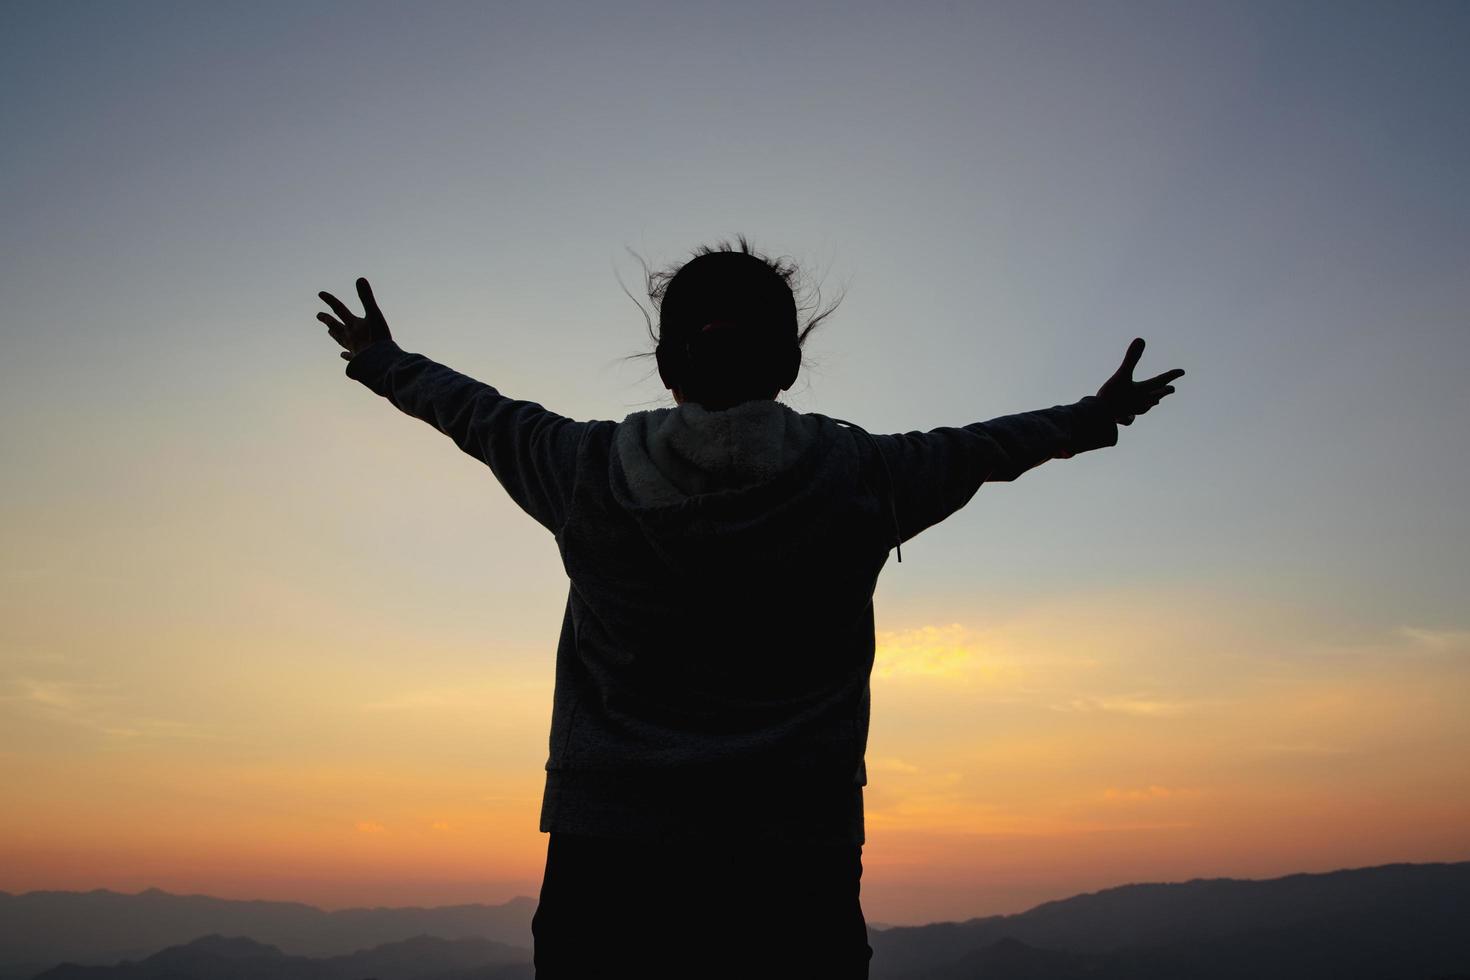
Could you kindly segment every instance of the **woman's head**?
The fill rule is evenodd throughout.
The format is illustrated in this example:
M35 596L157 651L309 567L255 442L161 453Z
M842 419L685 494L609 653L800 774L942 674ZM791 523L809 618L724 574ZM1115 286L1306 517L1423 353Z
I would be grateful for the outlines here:
M700 246L690 260L666 270L647 274L648 295L658 310L658 333L646 314L661 379L679 401L693 401L710 410L721 410L751 399L771 399L794 384L801 365L801 350L809 333L836 308L836 304L801 325L795 287L798 271L794 265L753 252L744 236L739 236L739 250L724 242L715 247Z

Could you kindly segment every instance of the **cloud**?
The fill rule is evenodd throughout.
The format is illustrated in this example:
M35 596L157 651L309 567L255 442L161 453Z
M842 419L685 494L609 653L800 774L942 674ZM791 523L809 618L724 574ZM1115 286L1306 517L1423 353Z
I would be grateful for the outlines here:
M21 582L32 581L48 577L56 576L61 570L59 568L39 566L19 567L7 569L0 573L4 578Z
M74 658L56 650L36 650L11 650L6 652L6 659L13 663L27 662L53 664L70 662Z
M539 705L544 697L549 697L550 687L543 676L499 675L487 678L482 670L458 683L450 683L391 691L373 700L359 702L358 707L361 711L393 713L432 712L470 712L480 714L494 713L503 717L512 705Z
M1068 712L1109 712L1140 716L1178 716L1193 710L1194 702L1178 699L1171 700L1148 696L1130 695L1126 696L1091 696L1075 697L1063 702L1050 704L1052 710Z
M1260 751L1277 754L1314 755L1339 755L1352 751L1346 748L1316 743L1268 743L1257 746Z
M1415 648L1438 653L1470 652L1470 630L1452 630L1430 629L1408 626L1403 626L1398 629L1398 634L1409 640Z
M121 699L108 692L103 685L25 676L9 679L9 692L0 695L0 701L10 701L33 707L55 720L84 724L99 728L98 716L104 712L108 704Z
M868 758L866 766L869 771L896 772L911 774L921 772L920 767L900 759L891 757Z
M494 708L496 704L493 698L483 693L464 688L437 688L407 691L385 699L361 703L361 709L371 711L408 711L439 710L453 708Z
M1012 679L1020 676L1020 670L987 649L975 632L957 622L942 626L929 625L899 631L878 631L873 677L878 678L921 677L967 681L973 678L988 680Z
M937 676L953 676L961 673L973 657L972 641L964 627L956 622L944 627L928 626L898 631L878 631L874 675L880 677L907 675Z
M133 714L128 709L127 699L105 684L23 676L7 680L9 690L0 694L0 701L21 704L49 722L78 726L110 737L121 738L154 737L180 739L212 739L221 737L216 733L189 722Z
M380 823L373 821L358 821L355 825L355 829L361 833L370 834L379 834L385 832L386 827Z
M1151 785L1137 789L1109 787L1101 795L1102 800L1114 802L1130 802L1155 800L1173 797L1198 795L1199 789L1189 789L1173 788L1157 785Z

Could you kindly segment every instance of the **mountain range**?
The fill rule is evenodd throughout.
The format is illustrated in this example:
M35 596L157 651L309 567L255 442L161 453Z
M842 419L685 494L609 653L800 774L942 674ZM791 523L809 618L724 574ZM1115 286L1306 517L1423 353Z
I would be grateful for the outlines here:
M107 966L60 965L36 975L36 980L267 980L484 980L534 980L530 950L481 939L445 940L427 935L338 956L315 958L284 954L279 948L244 937L228 937L216 934L165 949L139 961Z
M81 965L103 965L142 959L161 950L212 934L248 938L297 956L334 957L426 935L448 939L481 939L529 950L532 944L530 925L537 900L520 896L500 905L472 904L430 907L365 907L328 911L299 902L227 899L202 895L179 895L152 888L132 895L99 888L89 892L33 891L17 895L0 892L0 980L28 980L44 969L65 962Z
M1126 885L1045 903L1021 913L910 927L869 928L872 980L1305 980L1470 980L1470 862L1390 865L1257 880L1226 878ZM501 905L347 909L331 913L302 903L231 900L150 890L131 895L108 891L0 893L0 980L488 980L530 980L532 898L519 898Z

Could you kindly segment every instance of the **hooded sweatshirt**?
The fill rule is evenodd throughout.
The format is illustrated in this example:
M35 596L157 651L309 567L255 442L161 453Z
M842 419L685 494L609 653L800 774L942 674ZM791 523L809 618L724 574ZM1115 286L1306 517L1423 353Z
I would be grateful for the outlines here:
M873 593L890 550L961 509L985 481L1008 481L1046 461L1117 443L1117 425L1099 397L957 427L883 435L765 398L713 412L696 403L631 413L622 421L575 421L495 389L384 338L357 353L346 365L346 375L439 430L487 466L517 505L554 535L570 583L556 657L552 717L540 830L648 840L746 840L864 844L863 795L875 638Z

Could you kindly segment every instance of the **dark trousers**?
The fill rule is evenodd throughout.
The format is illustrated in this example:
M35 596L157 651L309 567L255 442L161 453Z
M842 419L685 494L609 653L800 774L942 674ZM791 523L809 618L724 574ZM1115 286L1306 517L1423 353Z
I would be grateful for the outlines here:
M861 845L798 845L757 842L667 843L598 838L553 832L549 836L546 869L534 922L536 980L592 980L596 978L750 978L754 980L866 980L872 952L860 903Z

